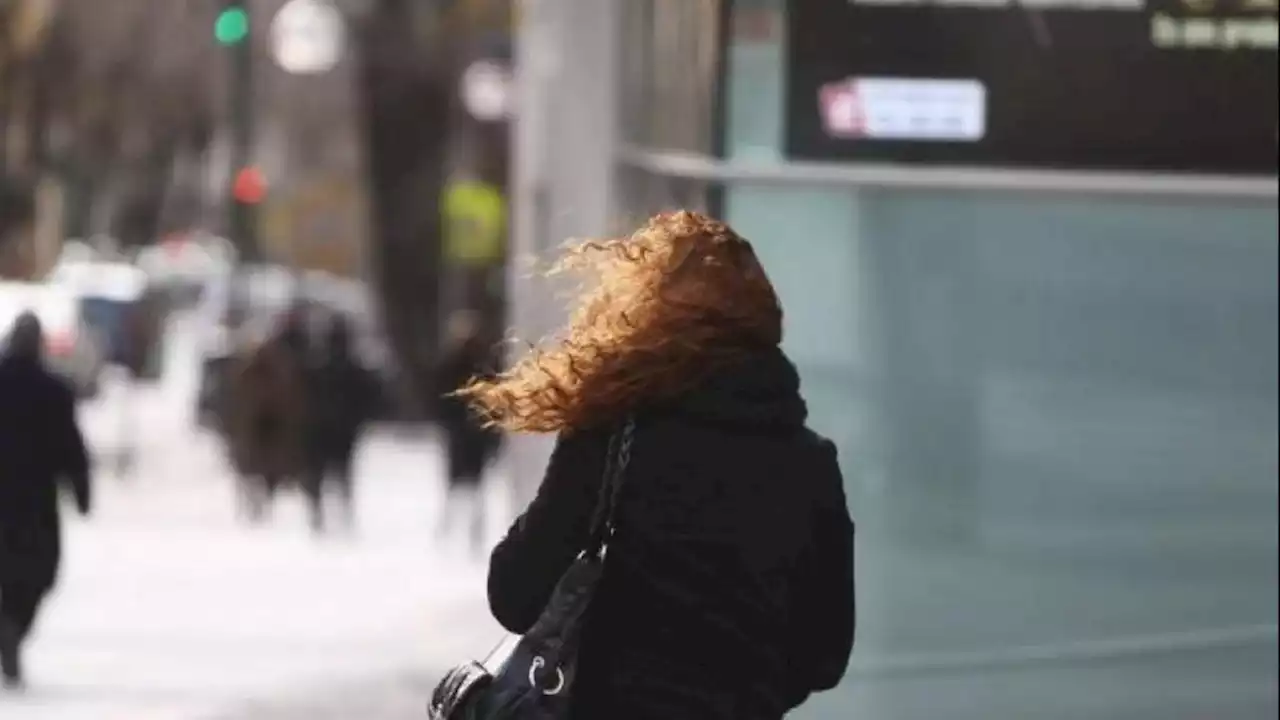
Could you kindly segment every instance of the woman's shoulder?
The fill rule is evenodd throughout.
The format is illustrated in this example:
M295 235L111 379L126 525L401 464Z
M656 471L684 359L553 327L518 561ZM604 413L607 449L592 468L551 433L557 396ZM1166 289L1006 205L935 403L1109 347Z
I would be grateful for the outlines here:
M752 422L737 423L707 418L686 412L678 405L663 404L645 408L633 415L639 433L650 436L660 436L670 439L704 443L712 435L724 444L748 446L759 449L769 448L774 451L799 452L828 458L836 456L836 447L833 441L804 423L782 422L775 424ZM595 439L599 442L601 429L596 429ZM608 438L607 431L602 437Z
M820 460L838 465L838 449L834 441L806 425L797 432L797 441Z
M804 424L789 427L734 426L707 422L678 413L652 412L637 415L635 454L650 466L653 458L664 458L686 469L711 464L731 469L737 475L777 475L783 467L788 476L803 475L828 488L844 485L837 447L832 440ZM608 433L595 435L586 441L596 446L607 442Z

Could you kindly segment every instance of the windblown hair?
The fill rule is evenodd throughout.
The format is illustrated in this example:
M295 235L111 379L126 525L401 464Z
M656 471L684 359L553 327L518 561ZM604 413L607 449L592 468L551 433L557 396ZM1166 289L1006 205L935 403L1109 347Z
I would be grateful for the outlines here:
M554 432L571 431L607 423L645 404L671 399L726 364L782 341L782 313L778 298L750 244L723 223L692 211L658 214L629 237L569 244L550 273L575 275L581 281L566 328L495 377L474 379L458 391L491 426L514 432Z

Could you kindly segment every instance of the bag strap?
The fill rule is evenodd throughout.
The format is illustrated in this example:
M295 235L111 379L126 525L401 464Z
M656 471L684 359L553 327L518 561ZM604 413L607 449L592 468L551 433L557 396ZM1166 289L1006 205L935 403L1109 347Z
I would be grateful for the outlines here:
M598 499L591 522L589 539L585 551L588 555L595 555L602 559L607 553L608 545L613 536L618 502L629 462L634 441L635 425L634 417L628 416L620 428L611 435L607 451L601 486Z

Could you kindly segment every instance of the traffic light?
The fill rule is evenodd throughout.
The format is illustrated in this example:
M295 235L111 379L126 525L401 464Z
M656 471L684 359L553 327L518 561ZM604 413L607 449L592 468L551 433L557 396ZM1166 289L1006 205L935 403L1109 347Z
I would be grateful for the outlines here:
M250 17L246 8L238 4L230 4L222 10L215 21L214 34L217 41L223 45L235 45L241 43L248 37L250 28Z
M233 198L240 203L248 205L256 205L264 200L267 192L267 183L264 173L257 167L250 166L239 170L234 179L232 187Z
M249 0L206 0L215 3L218 10L213 29L214 39L223 49L228 65L228 89L225 120L229 133L232 166L238 170L230 177L226 195L227 235L239 250L241 259L251 260L257 256L257 205L264 200L267 192L266 181L261 171L253 166L254 130L254 63L252 39L253 29Z

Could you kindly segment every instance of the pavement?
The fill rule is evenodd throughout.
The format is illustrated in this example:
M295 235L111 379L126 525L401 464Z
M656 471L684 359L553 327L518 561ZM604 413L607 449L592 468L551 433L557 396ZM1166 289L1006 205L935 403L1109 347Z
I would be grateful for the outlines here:
M374 678L365 681L327 688L310 696L249 702L232 711L208 719L215 720L424 720L426 700L437 677L434 673L406 673L398 676Z
M462 538L437 540L434 529L442 498L440 455L432 439L378 432L368 439L357 462L359 521L356 531L317 538L307 530L301 498L283 496L269 525L248 528L235 520L232 481L213 439L194 430L189 417L191 382L178 368L163 386L130 392L116 382L82 411L82 421L99 463L96 513L86 521L67 515L63 567L58 589L40 621L27 658L30 688L21 695L0 693L0 717L4 720L394 720L421 717L434 679L450 666L487 652L500 634L483 601L485 563L466 549ZM495 541L509 515L501 481L487 494ZM137 461L130 473L116 477L109 461L128 445Z

